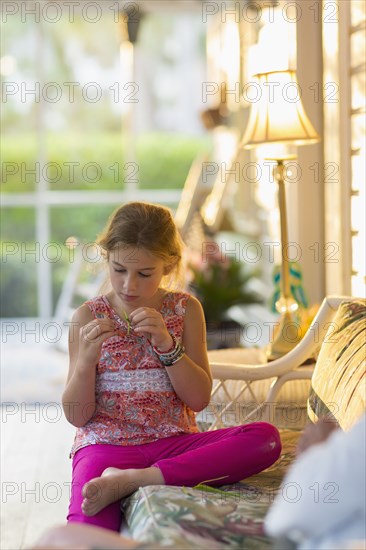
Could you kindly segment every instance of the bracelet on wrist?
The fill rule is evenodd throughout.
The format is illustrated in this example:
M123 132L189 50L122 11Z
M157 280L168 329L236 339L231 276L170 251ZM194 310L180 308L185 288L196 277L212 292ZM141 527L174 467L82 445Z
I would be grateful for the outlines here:
M158 347L154 346L153 347L154 352L159 355L162 354L164 354L163 355L172 353L175 349L176 345L176 340L173 334L169 333L170 336L172 340L172 345L166 350L160 350Z
M165 367L169 367L175 364L176 363L184 356L185 352L185 349L180 343L176 353L175 356L168 359L163 358L163 360L161 357L159 358L162 363Z
M182 358L185 353L185 349L183 345L177 340L173 334L171 334L173 341L173 346L169 350L162 352L157 347L153 346L153 350L156 355L164 366L171 366L177 362Z

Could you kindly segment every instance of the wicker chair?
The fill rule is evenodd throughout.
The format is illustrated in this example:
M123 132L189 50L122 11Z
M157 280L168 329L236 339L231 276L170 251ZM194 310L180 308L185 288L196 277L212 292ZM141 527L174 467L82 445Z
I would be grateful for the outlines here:
M287 405L293 409L300 404L306 409L306 401L311 378L316 360L316 352L320 347L341 302L348 298L339 296L329 296L324 299L315 317L303 339L286 355L269 363L265 363L265 355L264 350L252 350L237 348L209 351L209 359L214 381L211 403L200 416L199 420L209 425L210 430L219 428L231 424L243 423L255 420L269 421L276 423L276 410L279 394L284 385L288 384L287 399ZM313 361L306 365L302 363L314 356ZM310 381L299 386L296 381ZM234 423L227 420L230 416L234 419ZM240 411L240 421L236 415Z

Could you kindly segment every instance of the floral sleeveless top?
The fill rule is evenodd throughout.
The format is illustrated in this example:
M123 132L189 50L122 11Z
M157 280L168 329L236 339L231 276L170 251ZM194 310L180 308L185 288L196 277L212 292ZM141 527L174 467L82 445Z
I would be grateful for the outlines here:
M138 445L148 443L163 438L185 433L194 433L199 431L195 419L195 414L176 394L164 367L156 356L149 341L143 336L135 334L113 309L105 296L99 296L86 302L95 318L102 314L114 320L118 334L110 338L103 344L99 363L96 368L96 409L92 417L85 426L78 428L70 455L71 457L80 449L86 446L96 444L127 445ZM181 342L185 311L189 294L168 292L165 296L160 310L169 331Z

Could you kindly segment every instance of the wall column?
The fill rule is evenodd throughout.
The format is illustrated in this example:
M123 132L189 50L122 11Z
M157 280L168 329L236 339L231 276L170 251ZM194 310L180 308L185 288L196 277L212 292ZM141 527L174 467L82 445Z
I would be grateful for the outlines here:
M316 2L307 0L301 3L302 12L297 22L297 73L304 107L311 121L321 137L321 141L317 144L297 148L299 166L301 170L298 182L287 184L290 241L296 240L300 247L302 255L300 262L303 273L304 287L307 293L310 303L320 303L325 295L324 232L324 199L323 120L323 95L322 36L321 0L316 0L319 5L319 10L314 9Z

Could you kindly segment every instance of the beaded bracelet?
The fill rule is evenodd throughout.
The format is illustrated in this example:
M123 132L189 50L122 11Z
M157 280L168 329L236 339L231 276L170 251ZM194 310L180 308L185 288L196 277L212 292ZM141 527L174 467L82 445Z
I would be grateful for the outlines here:
M153 347L154 352L159 355L168 355L175 351L177 341L173 334L169 333L172 339L172 344L169 349L162 351L158 348L154 346Z
M173 334L171 334L173 341L173 346L168 351L164 352L161 351L153 345L153 350L161 362L165 366L171 366L180 360L183 356L185 352L184 346L177 340Z

